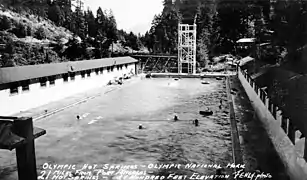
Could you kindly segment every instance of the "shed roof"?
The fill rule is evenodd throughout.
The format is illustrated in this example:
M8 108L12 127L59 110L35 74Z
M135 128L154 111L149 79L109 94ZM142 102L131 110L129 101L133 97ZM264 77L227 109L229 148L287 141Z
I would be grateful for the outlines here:
M44 77L71 72L75 72L109 66L116 65L139 62L137 60L131 57L118 57L114 58L107 58L92 60L74 61L58 63L44 64L34 65L22 66L12 67L0 68L0 84L4 84L14 82L43 77Z
M273 102L277 103L281 108L286 116L288 116L294 123L299 130L306 136L307 134L307 119L306 121L307 115L307 87L306 85L307 81L307 77L299 75L300 76L295 76L295 78L291 78L287 81L282 82L276 89L276 87L270 88L269 93L269 95L272 94L272 91L279 91L283 94L275 97L277 98L272 98ZM282 104L279 103L284 103Z
M255 38L244 38L237 40L237 43L250 43L255 42Z
M274 104L275 104L282 110L284 115L288 116L294 123L299 130L305 135L307 135L307 101L307 76L303 76L299 74L292 71L286 70L279 67L272 67L263 74L256 79L256 83L262 87L267 87L268 91L268 95Z
M273 84L274 80L279 82L281 83L286 81L292 78L293 77L298 75L297 73L283 69L279 67L270 67L272 68L268 68L266 71L256 78L256 83L261 87L270 86Z
M245 57L238 61L240 61L240 66L242 66L249 62L253 61L255 59L249 56L248 56L246 57Z

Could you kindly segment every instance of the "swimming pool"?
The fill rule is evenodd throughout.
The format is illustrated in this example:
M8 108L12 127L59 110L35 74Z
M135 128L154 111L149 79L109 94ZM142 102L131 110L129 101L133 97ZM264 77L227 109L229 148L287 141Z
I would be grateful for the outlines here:
M36 141L36 154L38 170L40 176L44 163L55 164L96 164L100 165L105 164L137 165L139 171L146 170L146 174L161 175L167 176L172 173L190 176L194 173L209 175L215 173L215 168L202 167L198 168L157 168L163 164L180 164L184 165L192 163L205 165L214 164L225 165L232 161L231 152L231 138L225 82L207 78L210 84L201 84L201 79L193 78L176 80L169 78L159 78L157 79L144 79L134 83L125 85L121 88L49 117L41 121L36 122L35 125L47 130L47 134ZM208 108L213 111L213 115L204 117L198 112ZM195 127L192 123L194 119L199 119L199 126ZM175 113L180 120L175 123L172 119ZM7 175L4 179L15 179L13 175ZM83 115L81 120L76 120L76 115ZM145 129L137 129L140 123ZM10 169L16 170L15 164ZM220 107L220 100L224 101Z

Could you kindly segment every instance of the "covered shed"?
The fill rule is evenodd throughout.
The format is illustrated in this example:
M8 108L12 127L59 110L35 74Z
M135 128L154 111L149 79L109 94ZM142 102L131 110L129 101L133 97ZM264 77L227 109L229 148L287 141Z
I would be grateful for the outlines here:
M255 78L256 84L261 88L266 87L269 99L283 112L282 114L290 119L294 123L298 130L302 131L302 134L307 135L307 77L292 71L286 70L282 68L278 67L272 67L265 70L262 74Z

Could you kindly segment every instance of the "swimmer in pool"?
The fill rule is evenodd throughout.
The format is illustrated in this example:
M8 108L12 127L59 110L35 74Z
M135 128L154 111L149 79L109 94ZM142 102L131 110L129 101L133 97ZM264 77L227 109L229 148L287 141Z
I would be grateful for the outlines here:
M195 123L195 126L198 126L199 124L198 118L197 120L196 118L193 122L194 125Z

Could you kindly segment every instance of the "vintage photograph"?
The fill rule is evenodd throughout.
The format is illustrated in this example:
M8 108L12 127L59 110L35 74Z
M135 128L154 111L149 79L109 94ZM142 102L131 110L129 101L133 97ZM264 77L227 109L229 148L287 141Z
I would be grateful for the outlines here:
M307 48L307 0L0 0L0 180L307 180L307 142L305 136L307 132Z

